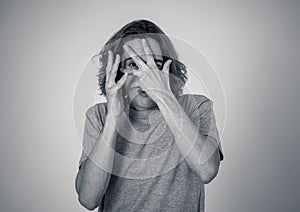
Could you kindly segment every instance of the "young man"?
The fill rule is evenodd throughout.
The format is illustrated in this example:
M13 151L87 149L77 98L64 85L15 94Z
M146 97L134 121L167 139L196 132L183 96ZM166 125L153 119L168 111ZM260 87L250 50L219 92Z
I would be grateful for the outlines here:
M185 66L179 62L176 52L169 38L152 22L142 20L129 23L120 30L110 39L102 50L100 61L102 65L99 71L99 84L102 94L106 96L107 102L94 105L87 111L83 144L83 152L80 161L80 166L76 181L76 187L80 203L90 211L98 207L98 211L204 211L204 184L208 183L217 175L220 162L223 158L219 143L219 136L216 124L211 100L203 95L182 95L182 89L187 79Z

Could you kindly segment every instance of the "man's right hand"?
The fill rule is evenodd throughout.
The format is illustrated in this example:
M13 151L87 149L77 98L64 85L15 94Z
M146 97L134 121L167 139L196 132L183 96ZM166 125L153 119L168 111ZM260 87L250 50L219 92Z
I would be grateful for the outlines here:
M120 55L117 54L113 63L113 55L112 51L108 51L108 57L106 69L106 84L105 84L107 100L107 106L108 112L112 115L117 118L121 113L124 109L124 98L122 95L121 88L124 84L127 78L128 74L129 73L125 73L120 80L116 83L115 80L117 74L118 68L120 61Z

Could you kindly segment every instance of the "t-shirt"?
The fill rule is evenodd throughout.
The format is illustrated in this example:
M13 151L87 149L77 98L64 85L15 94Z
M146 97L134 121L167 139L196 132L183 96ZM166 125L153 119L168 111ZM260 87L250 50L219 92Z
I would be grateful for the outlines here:
M196 174L190 168L182 155L176 145L175 140L170 130L158 108L147 111L137 111L133 109L129 109L129 120L136 120L131 123L134 130L127 130L129 125L123 124L124 129L119 129L115 149L115 156L113 172L108 187L99 207L97 211L197 211L204 212L204 185ZM199 132L206 136L214 139L219 145L219 151L221 160L223 160L223 155L221 150L219 134L213 110L213 102L207 97L203 95L194 95L190 94L178 97L178 102L187 114L199 129ZM102 132L105 121L107 108L105 103L99 103L89 108L86 114L86 118L83 141L83 151L80 160L80 164L85 161Z

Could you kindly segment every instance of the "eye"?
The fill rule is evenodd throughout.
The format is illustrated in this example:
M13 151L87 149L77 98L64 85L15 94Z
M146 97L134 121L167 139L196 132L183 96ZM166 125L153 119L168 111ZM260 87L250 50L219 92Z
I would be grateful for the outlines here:
M163 68L163 61L159 60L155 60L157 59L153 60L155 61L155 63L160 70Z
M127 65L132 68L137 67L137 66L135 62L131 62Z
M138 67L136 63L132 61L127 61L125 64L125 68L128 69L133 69L138 70Z

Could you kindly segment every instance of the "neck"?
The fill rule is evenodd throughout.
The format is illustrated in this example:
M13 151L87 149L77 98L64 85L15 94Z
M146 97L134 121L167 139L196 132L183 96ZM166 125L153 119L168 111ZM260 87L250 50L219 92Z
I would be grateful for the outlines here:
M138 108L130 106L129 109L129 116L132 121L143 120L148 120L150 115L152 112L156 112L160 110L159 109L157 106L150 108Z

